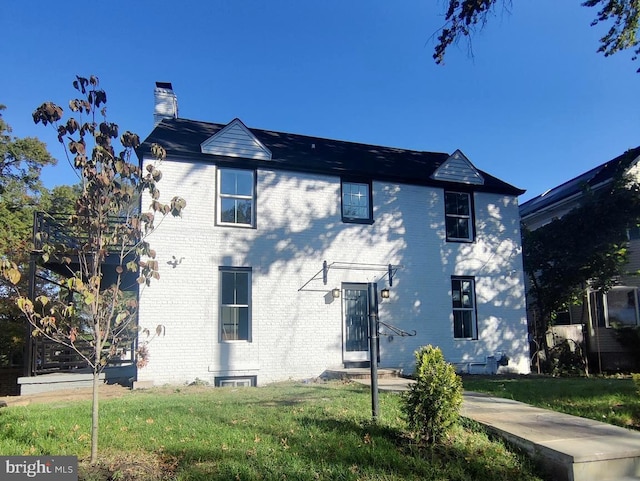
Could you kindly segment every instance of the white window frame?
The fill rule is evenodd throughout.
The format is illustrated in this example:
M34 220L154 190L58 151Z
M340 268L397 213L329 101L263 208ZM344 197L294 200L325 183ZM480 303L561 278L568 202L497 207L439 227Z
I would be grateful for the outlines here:
M352 223L365 223L369 224L373 222L372 203L372 186L371 182L348 179L341 179L341 213L343 222ZM364 206L359 205L355 205L355 208L365 210L365 215L357 215L346 212L346 209L354 205L353 203L345 201L354 199L355 198L364 198L366 203ZM365 187L367 191L363 194L353 194L351 188L352 186Z
M219 267L219 341L224 343L243 342L252 342L252 295L251 291L252 281L252 269L241 267ZM229 273L242 274L247 274L247 302L238 302L237 297L233 300L237 302L225 303L223 296L223 281L224 275ZM239 336L240 329L237 327L241 324L236 322L235 337L229 338L229 333L225 334L224 312L227 309L236 310L247 309L247 314L246 339Z
M217 194L216 219L218 225L246 228L251 228L255 227L255 223L256 215L255 211L256 205L256 171L249 169L242 169L219 167L217 170ZM250 201L251 218L249 223L234 222L222 221L222 215L223 211L222 207L223 201L228 199L232 199L238 201ZM222 175L225 173L238 173L251 175L251 190L250 194L232 193L222 193Z
M213 384L217 387L231 387L235 388L242 387L256 387L256 376L222 376L220 377L216 377Z
M445 222L445 233L447 241L458 242L472 242L474 238L474 213L473 211L474 207L472 199L472 194L468 192L448 191L444 191L444 198ZM468 209L468 214L463 214L456 212L447 212L447 195L466 196ZM468 229L468 237L462 237L450 236L449 233L448 224L451 219L458 223L461 220L466 220Z
M474 340L478 339L477 317L476 307L475 280L473 277L463 276L451 276L452 319L453 323L453 331L454 339L467 340ZM456 313L468 313L471 317L471 329L470 336L465 336L464 322L461 328L463 336L456 336L456 325L457 321L456 317ZM463 283L469 283L470 287L468 291L463 290ZM457 292L454 287L454 283L460 283ZM468 296L465 301L462 296L466 291ZM456 291L461 297L460 299L456 299ZM463 305L455 305L459 303Z
M635 324L626 322L620 324L624 326L636 326L640 325L640 302L638 298L638 288L634 286L615 286L605 293L601 293L598 291L591 290L588 297L589 307L589 311L593 327L599 327L612 328L613 326L611 317L609 296L612 292L624 290L629 293L633 293L634 304L633 309L635 317ZM604 326L600 326L598 318L601 314L604 318ZM602 307L602 312L598 312L598 307ZM598 306L598 300L602 303L601 306Z

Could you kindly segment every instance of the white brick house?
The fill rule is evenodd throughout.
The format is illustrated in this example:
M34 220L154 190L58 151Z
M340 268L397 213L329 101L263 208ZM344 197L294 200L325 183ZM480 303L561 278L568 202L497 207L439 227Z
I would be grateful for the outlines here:
M149 365L138 371L138 380L157 384L193 382L196 378L217 384L239 381L255 384L320 376L325 370L368 362L367 284L376 282L378 291L388 287L391 297L379 300L379 366L413 370L413 352L422 345L433 344L462 369L495 371L494 359L506 355L510 360L506 369L522 373L530 372L517 197L522 191L475 168L459 151L449 154L411 151L247 128L239 119L221 125L178 118L170 84L158 84L156 114L162 118L137 152L146 166L151 143L163 144L168 154L161 166L163 177L159 185L162 194L186 198L187 206L181 219L165 219L148 240L159 256L161 279L140 292L140 325L164 324L167 335L151 343Z

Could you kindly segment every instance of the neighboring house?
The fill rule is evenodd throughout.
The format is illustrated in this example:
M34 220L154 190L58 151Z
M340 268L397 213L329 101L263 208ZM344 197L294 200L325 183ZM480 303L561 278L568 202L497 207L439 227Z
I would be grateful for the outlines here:
M141 290L139 322L142 327L166 326L166 335L151 342L149 364L137 372L138 381L157 384L193 382L197 379L217 385L253 385L289 379L311 379L333 368L368 365L368 313L380 315L379 366L413 371L415 350L426 344L439 345L447 359L463 371L496 372L498 359L510 358L507 366L498 369L528 374L530 367L517 196L524 192L476 168L459 150L451 154L414 151L249 128L237 118L224 125L177 118L177 101L170 84L156 84L156 126L137 152L145 168L150 161L150 144L160 143L168 153L160 168L163 174L159 187L164 201L177 194L188 201L181 219L165 219L149 237L150 245L158 252L161 280ZM389 298L378 298L377 292L384 289ZM377 291L368 289L373 282Z
M600 368L605 371L628 370L635 367L635 357L630 355L630 350L619 342L614 328L616 324L636 326L640 323L638 288L640 284L639 276L626 275L617 280L617 285L606 293L586 289L585 303L571 307L567 312L556 313L557 318L547 337L554 342L565 339L570 339L578 343L586 342L587 351L590 355L592 369ZM639 146L578 176L522 204L519 209L523 225L530 230L534 230L562 216L580 204L586 189L596 192L610 185L618 172L623 172L638 179ZM640 270L640 228L631 225L628 231L630 256L626 271L630 273Z

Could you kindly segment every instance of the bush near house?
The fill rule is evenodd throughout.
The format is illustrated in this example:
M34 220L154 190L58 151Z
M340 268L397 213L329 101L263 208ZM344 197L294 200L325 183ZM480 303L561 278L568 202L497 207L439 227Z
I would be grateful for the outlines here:
M420 441L432 444L440 442L453 425L457 423L463 399L461 378L457 375L453 366L445 361L443 354L439 348L428 345L416 351L416 382L403 397L403 410L407 418L409 428Z

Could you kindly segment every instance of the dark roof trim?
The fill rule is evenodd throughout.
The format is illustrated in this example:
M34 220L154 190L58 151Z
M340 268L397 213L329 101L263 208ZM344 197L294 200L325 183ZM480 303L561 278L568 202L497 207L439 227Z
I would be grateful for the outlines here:
M201 144L226 126L225 125L177 118L165 119L157 125L137 151L140 160L149 152L151 144L158 143L166 149L168 158L189 162L200 162L248 168L264 168L325 175L355 175L376 180L418 185L433 186L450 189L455 188L483 192L497 193L516 196L525 192L478 169L485 180L484 185L472 185L435 180L430 177L450 156L446 153L424 152L350 142L250 128L249 130L272 154L272 160L256 160L201 153Z

